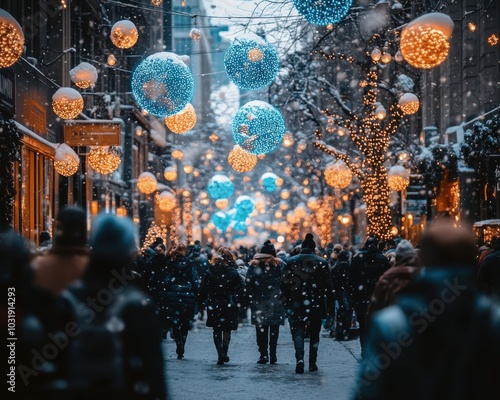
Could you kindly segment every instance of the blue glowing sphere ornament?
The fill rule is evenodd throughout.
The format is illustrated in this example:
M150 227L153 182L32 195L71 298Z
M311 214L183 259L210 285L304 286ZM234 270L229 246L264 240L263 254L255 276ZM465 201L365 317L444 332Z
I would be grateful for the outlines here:
M143 61L139 65L134 72L132 78L132 91L135 99L142 108L151 114L160 117L170 116L179 113L191 100L194 94L194 79L190 70L180 57L174 53L164 52L159 52L148 57Z
M277 181L278 177L276 174L269 172L265 172L261 177L260 182L263 189L267 192L271 193L275 191L277 187Z
M325 26L329 24L335 24L342 20L347 14L352 4L352 0L293 0L294 5L300 14L309 22L316 25L321 25Z
M220 174L213 176L210 180L208 184L208 191L211 197L216 200L219 199L225 199L229 197L233 194L234 188L234 184L227 176Z
M224 63L226 72L230 80L241 89L248 90L257 90L269 86L276 77L279 67L279 61L277 51L266 40L256 35L248 34L236 38L225 52Z
M245 220L253 211L255 207L255 202L250 196L242 195L237 198L234 204L234 208L236 209L236 213L233 217L234 220Z
M248 227L245 221L234 221L231 223L231 227L233 231L242 232L246 232Z
M222 231L226 231L231 222L231 218L227 215L224 213L219 211L215 213L212 217L212 222L216 228Z
M258 155L268 153L272 151L281 144L286 129L283 118L278 109L265 102L257 100L249 102L242 106L237 112L233 120L232 125L233 139L239 146L249 153Z

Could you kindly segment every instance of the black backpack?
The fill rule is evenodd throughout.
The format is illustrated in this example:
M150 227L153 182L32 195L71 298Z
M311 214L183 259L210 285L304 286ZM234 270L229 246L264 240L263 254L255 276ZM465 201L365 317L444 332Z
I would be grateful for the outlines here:
M121 317L126 301L118 296L100 312L95 312L69 290L65 290L61 295L70 304L73 320L79 326L78 334L70 339L68 357L67 381L71 389L84 391L98 389L102 391L120 392L125 390L125 354L123 336L123 331L125 327L125 323Z

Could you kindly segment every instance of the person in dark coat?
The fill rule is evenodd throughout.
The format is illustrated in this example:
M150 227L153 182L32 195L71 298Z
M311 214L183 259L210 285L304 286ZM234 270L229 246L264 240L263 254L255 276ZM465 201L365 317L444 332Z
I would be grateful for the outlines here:
M479 288L488 294L495 295L500 298L500 238L496 238L492 243L492 252L484 258L480 266L477 277L477 281Z
M206 302L208 319L205 326L213 328L213 334L214 342L218 355L218 359L217 364L220 365L229 362L228 351L232 330L237 330L238 326L239 304L242 304L243 294L243 283L236 269L234 254L228 248L220 247L212 260L212 266L208 269L203 278L199 293L199 299L200 303Z
M422 237L420 244L420 255L423 266L415 280L401 291L394 304L374 314L372 319L357 387L356 398L365 400L386 399L426 400L487 399L499 398L500 388L500 326L499 304L479 293L475 285L476 246L471 228L454 228L449 222L429 227Z
M366 320L370 302L375 286L381 275L391 267L389 260L382 254L378 250L378 240L374 237L369 237L365 243L365 247L352 258L350 267L348 273L348 300L356 315L359 325L360 341L363 355L364 344L366 331Z
M94 220L89 240L91 248L90 262L81 281L69 287L63 296L74 311L72 320L78 327L82 333L71 338L69 346L69 361L67 370L68 382L72 395L71 399L111 398L132 400L157 399L166 399L166 392L163 355L162 354L160 328L154 305L147 301L146 297L133 283L134 279L131 269L137 250L135 243L134 226L130 219L109 214L101 214ZM92 336L99 325L106 335ZM114 340L103 341L112 335ZM79 359L71 354L80 354Z
M198 289L201 285L201 282L205 273L209 266L209 262L207 257L202 251L201 245L200 241L196 240L189 255L192 261L194 269L195 269L198 281L197 280L197 285ZM195 314L199 313L199 320L202 320L204 315L204 309L199 309L198 307L199 305L197 301L195 312Z
M191 260L186 255L187 249L184 244L180 243L171 247L167 253L167 261L165 275L166 280L164 289L160 295L160 307L163 311L162 315L166 318L166 322L167 330L171 328L176 344L176 353L178 359L182 359L184 355L184 349L191 321L194 316L197 293L197 276Z
M246 276L246 283L245 287L247 302L251 309L251 322L256 328L256 335L258 348L260 353L260 357L257 363L262 364L269 362L274 365L277 361L277 356L276 352L279 335L279 326L284 325L285 315L284 309L281 300L281 289L280 291L282 272L284 264L283 261L276 257L276 252L272 243L268 239L262 247L260 253L256 254L250 263Z
M339 245L335 245L332 251L337 253L334 264L331 269L331 273L334 289L334 301L337 303L338 307L335 311L335 324L331 328L330 337L334 337L339 341L347 339L352 320L352 310L347 299L347 277L350 265L350 255L348 251L342 249ZM332 306L335 307L334 303Z
M282 299L289 321L295 349L296 367L295 371L300 374L304 372L304 340L306 325L308 323L310 334L309 361L309 371L317 371L317 357L322 319L327 315L327 305L333 303L333 284L327 261L321 257L315 255L315 244L312 234L308 233L301 245L301 253L290 258L284 270L281 287L282 291Z
M145 293L148 294L153 301L157 308L159 313L161 314L161 302L162 298L161 296L165 290L169 279L166 273L167 258L165 252L165 247L161 242L155 246L155 254L149 258L145 270L142 277L143 283L145 286ZM166 334L166 318L163 314L160 319Z

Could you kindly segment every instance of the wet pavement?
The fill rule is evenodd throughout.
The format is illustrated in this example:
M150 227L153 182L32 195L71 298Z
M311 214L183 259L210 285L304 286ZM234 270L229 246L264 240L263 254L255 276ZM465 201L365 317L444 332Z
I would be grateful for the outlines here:
M259 400L280 399L301 400L305 399L326 400L342 400L351 398L360 356L359 340L340 342L328 337L328 331L322 330L320 340L318 362L319 372L309 372L307 360L308 342L306 344L305 374L301 375L295 373L294 349L288 324L280 328L280 335L277 352L278 363L274 365L267 364L263 365L255 363L259 357L255 336L255 327L247 323L241 324L237 332L233 331L229 352L230 362L221 366L216 365L217 355L212 338L212 328L206 328L204 320L196 323L187 340L184 360L177 360L175 352L175 343L169 338L164 344L168 390L172 400L198 399L203 400L217 399L224 400Z

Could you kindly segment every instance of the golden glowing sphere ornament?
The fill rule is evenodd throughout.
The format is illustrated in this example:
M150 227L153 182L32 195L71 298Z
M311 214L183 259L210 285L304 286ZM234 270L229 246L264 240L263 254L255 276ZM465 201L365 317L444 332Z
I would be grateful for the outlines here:
M70 75L71 79L75 84L78 88L86 89L94 85L97 80L98 74L96 68L92 65L86 62L83 62L74 68L70 70Z
M177 149L174 149L171 154L174 159L182 160L181 159L183 158L184 154L181 150Z
M228 162L235 171L242 173L251 171L255 167L257 163L257 156L253 154L247 152L242 149L239 145L235 145L228 155Z
M449 16L441 13L430 13L422 16L409 23L403 30L401 34L400 47L401 53L405 60L411 65L417 68L428 69L433 68L439 65L446 59L449 49L449 39L453 30L453 22Z
M170 167L166 167L164 171L164 178L168 181L175 181L173 180L177 179L177 169L173 166L168 166Z
M84 103L83 99L81 95L77 90L70 88L66 87L62 87L57 90L54 94L52 98L53 102L52 103L54 113L60 118L66 120L75 118L83 111Z
M174 195L168 191L162 191L158 197L158 205L160 209L161 210L165 212L170 212L174 210L177 204L177 203L176 199Z
M329 163L326 167L324 172L325 180L327 184L334 188L342 189L348 187L352 180L352 172L344 162L338 159L337 161Z
M110 37L113 44L118 48L124 49L128 49L134 46L138 39L138 31L134 23L128 20L122 20L115 23L112 27Z
M225 209L228 205L228 199L217 199L215 202L216 207L219 209Z
M290 196L290 192L287 190L285 189L281 191L280 196L283 200L287 200Z
M400 165L393 165L388 171L388 184L391 189L395 191L400 191L404 190L408 187L409 183L410 177L409 171Z
M101 174L109 174L115 171L119 166L121 162L121 157L119 153L119 150L113 147L99 146L100 147L95 147L90 150L87 160L91 168L95 171Z
M410 93L405 93L400 98L398 102L399 106L403 112L405 114L409 115L413 114L417 112L419 108L419 101L418 97L414 94Z
M2 9L0 9L0 68L4 68L12 66L22 55L24 43L24 35L21 27L17 21L9 13Z
M74 174L79 170L80 160L78 156L71 147L66 144L62 143L57 148L55 153L54 162L54 167L57 173L66 177L70 176Z
M158 183L156 178L155 175L149 172L144 172L139 175L137 182L137 185L138 189L141 193L148 194L155 192L158 186Z
M181 134L185 133L189 131L196 125L197 119L197 115L195 110L191 103L188 103L180 113L165 117L165 123L168 128L173 132L177 134Z

